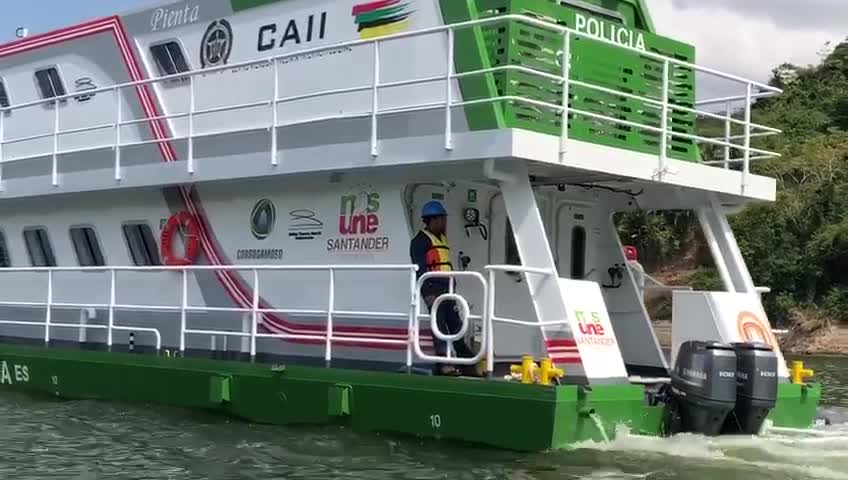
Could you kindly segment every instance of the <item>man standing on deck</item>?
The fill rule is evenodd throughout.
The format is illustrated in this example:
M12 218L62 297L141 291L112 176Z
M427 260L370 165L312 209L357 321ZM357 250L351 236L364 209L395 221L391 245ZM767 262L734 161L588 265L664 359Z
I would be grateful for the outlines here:
M410 246L410 255L412 262L418 266L418 278L426 272L452 272L450 249L446 235L447 213L442 204L436 201L430 201L422 208L422 217L425 227L412 240ZM454 301L449 300L442 302L437 313L437 324L440 331L447 334L454 334L460 331L461 321ZM436 298L441 295L449 292L451 278L434 278L428 280L422 285L421 292L429 312ZM469 358L474 356L462 338L453 342L453 347L457 356ZM451 365L436 365L436 373L443 375L460 375L459 371ZM435 337L433 339L436 355L446 357L447 343Z

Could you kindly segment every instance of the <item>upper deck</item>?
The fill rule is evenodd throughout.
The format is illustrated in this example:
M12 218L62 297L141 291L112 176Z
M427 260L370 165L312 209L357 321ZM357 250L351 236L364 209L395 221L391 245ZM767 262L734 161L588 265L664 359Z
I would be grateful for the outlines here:
M753 138L780 132L750 121L754 99L779 92L770 86L696 65L693 47L651 33L650 19L639 2L621 1L632 8L610 11L589 2L547 2L524 0L453 2L442 0L386 1L272 1L211 0L178 2L120 17L112 17L0 46L0 198L200 182L321 171L430 164L482 165L486 160L530 160L532 173L542 179L582 181L628 180L720 193L738 200L775 198L774 181L750 174L750 162L777 154L752 147ZM697 74L739 84L740 96L721 100L733 114L719 115L703 109L715 100L696 101L695 81ZM723 121L725 133L717 139L699 135L699 120Z

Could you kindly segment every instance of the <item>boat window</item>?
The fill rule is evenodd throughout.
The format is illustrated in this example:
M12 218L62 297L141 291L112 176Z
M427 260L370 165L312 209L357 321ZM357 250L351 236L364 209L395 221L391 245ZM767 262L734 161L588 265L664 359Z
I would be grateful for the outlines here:
M156 63L161 76L165 76L188 72L190 69L182 49L179 43L175 41L167 42L151 46L150 50Z
M0 268L11 268L11 261L7 245L5 234L0 230Z
M584 227L580 226L576 226L572 229L571 248L571 274L570 278L576 280L583 279L585 275L586 257L586 231Z
M6 89L5 82L0 78L0 108L7 108L11 105L9 97Z
M36 71L35 75L42 98L47 99L66 95L66 90L58 71L57 67L51 67Z
M505 245L505 264L510 265L521 265L521 258L516 244L513 230L510 221L506 220Z
M70 235L77 257L79 265L83 267L92 267L105 265L103 254L94 229L90 227L78 227L70 229Z
M54 253L46 229L42 228L30 228L23 231L26 247L30 258L30 262L33 267L54 267L57 265Z
M161 262L157 244L149 225L142 223L137 223L133 224L126 224L122 227L125 238L133 263L137 266L160 266Z

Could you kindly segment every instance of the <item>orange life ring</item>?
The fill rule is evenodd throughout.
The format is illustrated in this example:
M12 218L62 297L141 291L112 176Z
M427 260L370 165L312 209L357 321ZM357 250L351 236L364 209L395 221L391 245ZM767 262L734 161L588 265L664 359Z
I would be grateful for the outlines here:
M185 211L181 211L171 216L162 231L160 239L162 252L164 261L167 266L185 266L192 265L196 259L200 249L199 227L197 219L191 214ZM184 255L180 257L176 256L173 251L173 236L179 231L185 231L184 240L185 246Z

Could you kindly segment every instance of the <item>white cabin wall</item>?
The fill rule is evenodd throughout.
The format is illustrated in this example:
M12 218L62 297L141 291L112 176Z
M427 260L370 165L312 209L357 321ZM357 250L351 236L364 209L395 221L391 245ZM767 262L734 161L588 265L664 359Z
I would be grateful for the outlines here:
M126 65L118 49L118 45L112 31L107 32L0 57L0 76L3 80L13 106L43 100L34 75L36 71L49 67L57 67L68 94L81 94L61 103L59 109L59 130L68 130L107 126L106 128L60 135L57 150L101 149L97 151L64 158L59 171L74 171L79 169L111 166L114 158L113 146L116 138L114 127L108 127L117 121L117 95L113 92L102 92L90 97L84 94L88 89L126 83L130 81ZM53 137L49 137L6 143L3 150L6 167L3 175L7 178L50 174L51 164L31 157L53 155ZM11 111L4 117L4 138L6 142L44 134L53 134L57 111L53 104L40 104ZM123 121L144 118L135 88L121 91ZM121 132L123 142L133 142L151 138L148 124L125 125ZM126 148L124 152L126 164L148 161L156 146Z
M190 12L171 27L155 28L157 8L127 16L126 21L149 77L160 76L149 47L165 41L178 41L192 70L201 70L201 48L207 27L223 18L232 28L232 49L227 64L231 65L359 39L351 9L361 2L356 0L286 0L232 14L228 1L216 0L207 2L178 2L166 8L170 11ZM371 87L374 77L374 46L367 45L328 51L307 57L293 57L278 63L278 99L358 86ZM270 101L274 93L274 69L270 63L217 71L194 78L195 110ZM446 71L446 34L436 34L381 43L379 79L382 83L444 75ZM355 115L367 116L372 108L372 90L329 95L286 102L277 106L278 122L282 125ZM194 134L210 134L219 131L222 124L238 124L247 129L268 129L272 116L271 109L267 104L249 108L197 115L193 119ZM381 88L377 101L381 110L445 101L445 85L443 81L422 84ZM416 117L401 118L381 117L381 125L389 136L430 133L437 121L443 122L444 114L434 111L432 116L419 113ZM189 112L191 81L157 83L154 88L166 114ZM438 0L422 0L415 2L408 29L420 29L442 24ZM188 135L189 119L169 119L168 124L175 137ZM454 111L454 132L467 130L461 109ZM283 38L292 21L299 34L283 43ZM327 128L324 143L344 137ZM454 81L454 100L461 97L458 83Z
M161 193L156 191L128 191L121 194L119 202L110 194L78 195L62 199L61 208L57 208L56 199L31 199L0 202L0 229L5 237L13 267L30 267L30 260L23 238L23 230L32 227L42 227L46 229L59 267L76 267L78 262L70 237L70 228L78 226L92 226L95 230L108 266L126 266L133 265L122 230L123 223L144 222L149 224L158 243L160 220L170 215ZM123 272L118 274L118 302L157 305L180 305L180 276L171 272L156 273ZM72 303L109 303L109 276L105 273L62 272L55 276L54 301ZM46 278L44 274L4 272L0 270L4 287L0 291L0 301L46 301ZM193 300L200 300L200 291L192 280L190 294Z

